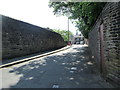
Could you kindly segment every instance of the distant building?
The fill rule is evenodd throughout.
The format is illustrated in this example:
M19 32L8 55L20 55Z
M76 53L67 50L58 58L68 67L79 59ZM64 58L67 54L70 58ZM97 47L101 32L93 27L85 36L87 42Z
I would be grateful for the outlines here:
M79 34L75 33L77 34L72 37L70 37L70 40L72 44L83 44L84 42L84 36L81 34Z

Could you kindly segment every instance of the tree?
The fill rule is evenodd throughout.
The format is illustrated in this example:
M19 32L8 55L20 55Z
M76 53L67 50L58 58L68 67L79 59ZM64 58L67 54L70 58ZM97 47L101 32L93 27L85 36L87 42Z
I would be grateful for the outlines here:
M64 30L60 30L54 29L53 31L58 33L63 37L64 41L68 41L68 31ZM69 31L69 36L71 36L72 35L73 37L73 33Z
M72 23L75 23L77 28L81 31L84 36L84 37L88 38L88 34L95 22L97 18L102 10L106 3L104 2L50 2L49 5L49 7L53 7L54 9L54 11L53 11L55 15L57 14L61 15L65 15L69 17L69 19L71 19L75 21Z

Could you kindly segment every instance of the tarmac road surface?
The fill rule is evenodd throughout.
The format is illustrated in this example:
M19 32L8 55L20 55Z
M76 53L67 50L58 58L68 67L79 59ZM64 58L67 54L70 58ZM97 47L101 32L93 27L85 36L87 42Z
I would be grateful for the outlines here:
M73 45L72 47L68 49L51 55L40 58L34 59L33 61L29 61L5 68L0 69L1 74L0 77L2 80L2 88L111 88L112 86L108 83L103 80L100 76L93 61L89 60L89 58L88 49L86 45Z

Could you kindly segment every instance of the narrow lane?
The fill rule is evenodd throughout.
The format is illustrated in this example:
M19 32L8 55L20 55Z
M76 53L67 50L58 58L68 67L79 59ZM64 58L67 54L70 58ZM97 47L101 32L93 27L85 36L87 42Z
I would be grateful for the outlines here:
M88 53L88 49L86 46L82 45L73 45L72 48L69 49L64 51L41 58L34 59L34 61L25 62L17 65L12 66L8 68L5 68L1 69L0 71L2 70L2 76L0 76L1 79L2 77L2 87L5 88L108 88L112 87L112 86L105 82L100 76L94 64L95 63L90 60L89 59Z

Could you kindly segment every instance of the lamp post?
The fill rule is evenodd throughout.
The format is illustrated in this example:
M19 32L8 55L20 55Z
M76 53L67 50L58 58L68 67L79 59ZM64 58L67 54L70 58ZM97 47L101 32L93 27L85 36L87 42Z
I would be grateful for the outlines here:
M69 42L69 17L68 19L68 44Z

